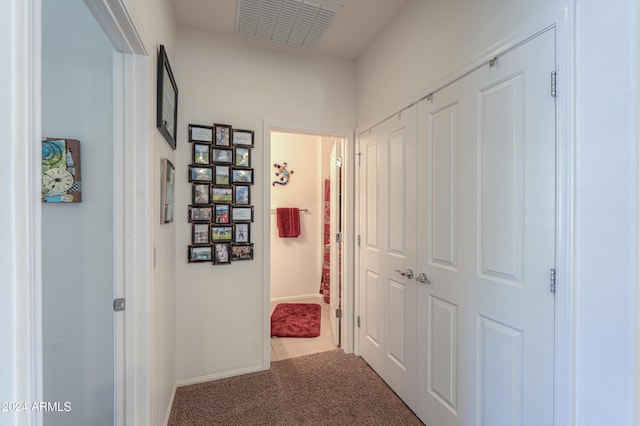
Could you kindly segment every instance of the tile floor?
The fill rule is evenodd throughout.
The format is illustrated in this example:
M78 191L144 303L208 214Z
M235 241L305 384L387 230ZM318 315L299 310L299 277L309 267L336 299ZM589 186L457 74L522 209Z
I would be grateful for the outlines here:
M312 297L301 299L291 300L276 302L271 302L271 311L272 313L278 303L318 303L321 307L321 332L320 336L313 338L277 338L275 337L271 338L271 361L277 361L336 349L335 345L329 317L329 304L325 303L321 297Z

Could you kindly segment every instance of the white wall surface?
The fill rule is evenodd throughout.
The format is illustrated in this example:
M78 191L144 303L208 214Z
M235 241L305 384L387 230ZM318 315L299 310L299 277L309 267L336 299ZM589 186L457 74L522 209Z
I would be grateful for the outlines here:
M520 31L539 15L555 11L563 2L559 0L514 1L496 0L473 1L469 0L414 0L406 6L384 32L357 60L357 114L358 126L369 124L373 120L378 121L396 112L427 93L450 74L467 65L497 43L507 39L513 34Z
M177 308L176 319L176 374L179 383L194 381L262 368L264 292L269 292L268 265L263 264L269 244L263 237L266 225L263 213L271 208L268 201L273 170L263 168L269 154L264 145L263 127L266 121L288 128L325 128L352 129L355 125L355 71L353 63L306 54L298 55L246 46L236 41L206 32L179 27L177 32L175 69L181 97L176 165L177 176L176 197ZM252 153L256 181L251 194L255 212L252 234L255 250L254 261L236 262L230 265L187 264L187 254L191 228L187 221L187 209L191 196L191 187L187 180L187 166L191 160L191 147L187 140L187 124L211 124L215 122L255 131L255 147Z
M149 111L148 122L152 149L149 156L151 175L149 176L151 196L151 204L150 209L153 213L149 220L151 224L151 251L155 251L155 261L149 291L149 315L150 331L149 349L150 365L148 378L151 392L151 425L163 424L169 411L175 387L175 335L176 313L175 309L176 277L175 224L160 224L160 166L162 158L167 158L175 165L176 152L172 150L156 126L156 76L157 56L160 44L165 46L174 75L178 81L179 96L178 107L180 116L181 82L176 70L175 35L175 24L172 6L170 0L128 0L126 3L148 52L148 99Z
M274 132L271 136L271 163L288 163L288 170L293 171L288 185L271 185L271 209L282 207L294 207L310 210L300 213L301 236L294 238L278 238L276 215L271 215L271 299L292 298L298 296L316 295L319 293L322 265L322 255L323 239L322 226L323 214L322 197L321 152L321 137L288 133ZM271 181L276 181L275 168L271 168Z
M113 101L112 45L81 0L44 0L43 5L42 104L42 132L44 137L80 139L81 146L83 201L78 204L42 204L44 372L44 401L71 402L71 412L49 412L44 415L46 425L90 424L95 425L112 425L114 420L114 336L112 303L113 297Z

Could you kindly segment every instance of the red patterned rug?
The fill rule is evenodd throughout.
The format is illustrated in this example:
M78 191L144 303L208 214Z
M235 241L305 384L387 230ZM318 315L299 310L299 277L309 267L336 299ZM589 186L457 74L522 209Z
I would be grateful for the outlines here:
M291 303L279 303L276 307L271 316L271 337L316 337L320 335L320 326L321 308L319 304Z

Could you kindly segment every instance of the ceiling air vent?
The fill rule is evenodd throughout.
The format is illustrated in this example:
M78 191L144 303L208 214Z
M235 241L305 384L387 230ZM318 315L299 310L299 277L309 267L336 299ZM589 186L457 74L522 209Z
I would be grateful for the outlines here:
M236 28L236 34L266 40L297 47L312 49L316 47L342 6L325 2L306 0L238 0L238 8Z

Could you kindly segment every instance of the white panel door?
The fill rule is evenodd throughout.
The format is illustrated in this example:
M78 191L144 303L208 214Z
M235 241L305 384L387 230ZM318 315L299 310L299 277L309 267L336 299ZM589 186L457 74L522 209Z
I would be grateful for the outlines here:
M554 295L550 292L549 275L555 264L555 102L550 93L550 74L555 68L555 32L550 30L500 58L494 66L480 69L420 104L421 161L429 172L418 188L419 229L418 272L425 272L429 279L418 290L418 380L417 413L429 425L532 426L553 425L554 319Z
M337 317L336 312L340 307L341 275L341 242L336 238L341 229L341 188L340 167L336 161L339 155L336 150L340 148L341 142L336 141L330 156L330 259L330 319L335 345L340 347L340 324L341 320Z
M361 355L372 367L410 407L414 408L416 379L416 345L415 332L416 322L415 301L417 285L410 270L415 267L416 243L415 227L416 223L416 158L417 124L416 107L411 107L361 136L359 147L361 156L360 175L360 245L359 249L360 263L360 343Z

